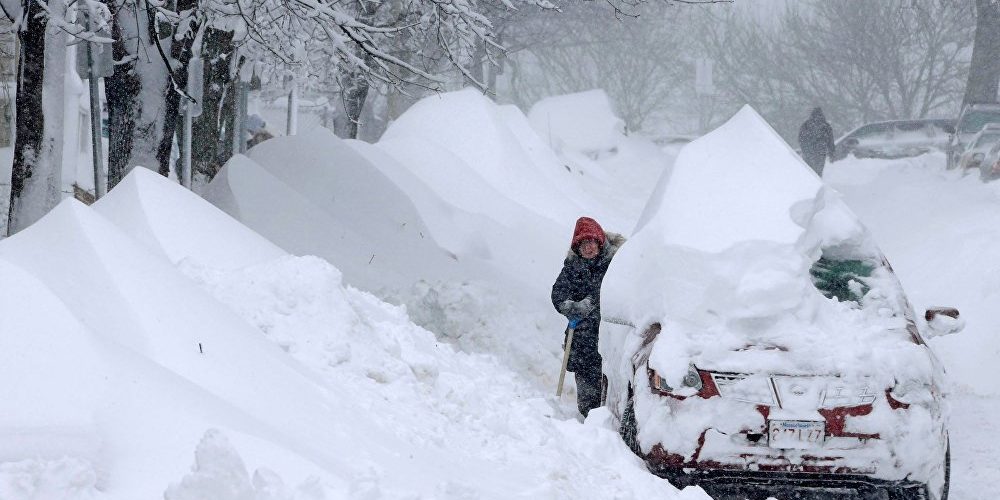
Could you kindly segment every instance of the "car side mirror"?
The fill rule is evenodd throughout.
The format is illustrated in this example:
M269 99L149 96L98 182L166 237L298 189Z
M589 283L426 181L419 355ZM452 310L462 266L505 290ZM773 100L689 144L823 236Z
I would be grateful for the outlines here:
M943 127L944 131L949 134L955 134L956 130L955 126L947 125Z
M929 337L937 337L949 335L960 332L965 326L965 321L960 316L958 309L951 307L931 307L926 310L925 317L928 327Z

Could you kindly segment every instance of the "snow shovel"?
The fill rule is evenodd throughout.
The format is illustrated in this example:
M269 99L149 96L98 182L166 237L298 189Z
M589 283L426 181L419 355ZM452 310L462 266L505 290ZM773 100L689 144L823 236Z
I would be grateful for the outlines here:
M562 392L572 344L576 327L577 327L581 320L575 318L570 320L568 327L567 338L564 348L564 355L558 382L556 394L557 398L561 397Z

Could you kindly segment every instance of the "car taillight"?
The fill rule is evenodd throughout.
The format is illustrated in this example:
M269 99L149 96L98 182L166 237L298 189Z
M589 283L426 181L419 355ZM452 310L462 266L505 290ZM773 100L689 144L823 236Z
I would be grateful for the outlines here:
M697 394L703 387L701 375L694 366L690 366L687 374L682 378L681 387L677 389L670 387L664 379L657 374L655 370L647 368L650 378L650 384L651 388L654 392L681 398Z
M890 406L894 409L907 408L912 405L929 404L933 402L934 398L930 385L919 381L910 381L898 382L893 388L889 389L886 393Z
M1000 174L1000 160L998 160L998 161L994 163L991 169L993 174L995 175Z

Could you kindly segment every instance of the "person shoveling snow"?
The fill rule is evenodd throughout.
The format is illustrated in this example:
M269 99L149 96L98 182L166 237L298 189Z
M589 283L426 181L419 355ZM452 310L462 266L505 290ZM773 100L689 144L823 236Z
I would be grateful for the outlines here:
M568 363L564 360L564 369L574 373L577 387L578 409L585 418L591 409L600 406L601 358L598 352L598 330L601 318L600 309L600 289L602 281L613 256L625 241L623 235L604 231L597 221L588 217L581 217L577 220L571 243L571 248L564 262L564 266L552 288L551 298L555 308L569 320L566 344ZM561 392L562 372L557 396Z

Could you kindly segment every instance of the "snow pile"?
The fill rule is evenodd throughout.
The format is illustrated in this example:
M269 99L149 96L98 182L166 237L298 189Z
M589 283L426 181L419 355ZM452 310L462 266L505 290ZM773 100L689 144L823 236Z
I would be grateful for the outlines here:
M672 165L674 155L666 153L648 139L638 136L626 136L624 122L616 116L605 92L600 89L545 98L533 105L529 113L530 123L539 136L555 151L560 163L574 174L567 180L585 192L593 194L598 204L592 206L593 214L613 227L621 227L618 232L625 232L634 222L657 179Z
M368 161L324 128L306 134L276 138L261 144L250 152L251 157L236 156L227 163L206 189L204 197L241 222L292 253L318 255L342 268L352 284L371 290L403 288L422 279L445 279L459 275L455 258L440 247L408 196Z
M0 386L0 394L11 410L0 416L0 496L5 498L186 499L454 498L565 497L601 498L621 494L632 497L705 498L697 489L679 493L663 480L650 476L599 414L584 424L560 418L563 410L493 356L462 354L410 322L404 310L343 284L340 270L315 257L291 257L169 181L138 168L94 210L69 200L33 226L0 243L4 326L0 334L0 375L20 383ZM160 214L203 218L185 233Z
M547 140L550 146L559 151L566 149L598 155L603 152L615 149L624 138L625 124L614 112L607 94L601 89L594 90L545 98L534 104L528 114L529 121L538 135Z
M663 326L649 354L648 364L670 387L684 387L682 380L692 365L704 370L749 374L740 390L759 382L759 376L831 376L850 384L872 387L877 395L903 381L919 386L929 386L939 374L927 350L912 340L913 316L901 288L863 226L838 197L815 176L757 113L747 106L723 126L683 148L672 173L660 180L631 238L611 263L601 295L604 317L619 318L638 326L634 329L614 326L602 331L601 348L606 367L620 379L632 380L632 355L640 349L641 335L653 322ZM752 405L730 400L692 400L681 405L652 394L646 377L637 377L635 408L643 449L662 442L670 452L689 456L696 450L702 430L714 428L699 456L701 460L739 455L726 435L762 426L763 419ZM874 463L896 465L878 471L880 477L899 478L913 470L924 479L934 474L933 465L942 444L926 438L942 425L938 415L923 407L893 413L884 399L876 399L871 415L850 420L856 431L889 436L858 454ZM818 398L801 407L782 406L782 419L820 419ZM818 395L827 381L820 377L813 388ZM914 457L897 462L890 457Z
M252 264L267 261L285 254L284 251L244 226L232 224L230 217L205 203L190 191L174 189L164 183L162 177L151 171L143 169L134 172L116 186L113 195L103 197L94 206L97 212L155 252L160 253L175 264L186 258L202 259L201 265L227 269L237 269ZM218 232L218 227L231 227L228 232ZM163 207L175 207L165 211Z
M559 272L545 254L559 251L565 243L561 233L562 227L507 198L472 169L447 150L413 139L373 145L358 141L345 141L409 196L436 241L448 252L467 265L463 267L464 279L515 281L533 287L542 286L537 277Z
M458 191L471 190L474 196L484 181L501 196L531 211L536 218L546 219L561 225L569 225L594 203L590 197L565 180L570 175L552 152L532 130L523 114L512 106L498 106L473 88L425 98L418 102L391 124L378 144L422 178L446 200L467 211L477 213L476 205L484 202L494 204L493 198L461 200L462 194L445 191L447 185L437 181L446 171L438 169L467 169L471 171L452 181ZM438 165L439 157L454 165L450 166Z

